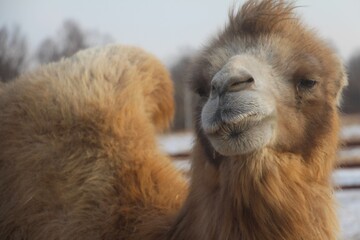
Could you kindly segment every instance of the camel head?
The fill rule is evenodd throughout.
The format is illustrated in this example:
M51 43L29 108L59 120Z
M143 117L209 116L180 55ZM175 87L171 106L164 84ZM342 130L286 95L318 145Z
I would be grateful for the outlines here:
M340 100L341 90L346 84L346 76L341 63L327 43L317 36L315 32L306 28L300 21L294 12L294 6L283 1L271 0L249 1L238 11L231 11L229 18L229 22L223 30L207 44L198 56L193 73L192 86L195 92L200 96L196 112L197 128L200 135L207 139L214 150L224 156L236 156L259 151L267 147L283 151L298 152L304 153L307 147L312 146L319 135L327 133L331 128L333 123L332 119L337 117L337 106Z

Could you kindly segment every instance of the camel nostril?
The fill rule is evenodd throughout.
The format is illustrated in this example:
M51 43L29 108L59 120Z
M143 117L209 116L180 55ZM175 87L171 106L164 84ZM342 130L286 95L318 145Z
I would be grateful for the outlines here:
M254 82L254 78L252 77L251 77L245 82L249 83L253 83Z
M235 82L230 85L230 88L232 88L240 86L243 82L237 81L239 82Z
M251 86L255 81L253 77L249 77L245 78L232 78L228 81L229 85L228 89L226 89L230 92L240 91L245 89Z

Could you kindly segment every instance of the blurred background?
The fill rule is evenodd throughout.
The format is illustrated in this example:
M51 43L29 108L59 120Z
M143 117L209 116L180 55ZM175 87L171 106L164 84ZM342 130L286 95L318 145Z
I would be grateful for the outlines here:
M160 138L160 143L166 152L174 158L179 167L186 172L188 168L188 162L192 141L192 112L191 107L193 97L186 85L188 69L196 52L209 38L215 34L225 25L230 7L240 5L245 1L225 0L155 0L149 1L119 0L0 0L0 84L11 81L23 72L30 71L40 65L70 56L82 49L113 43L119 43L140 46L160 58L170 71L175 85L176 114L171 134ZM339 166L334 174L334 181L338 187L337 195L341 206L339 212L344 239L360 239L360 26L360 0L297 0L296 5L300 6L296 10L305 23L316 29L323 38L331 45L344 61L349 77L349 87L345 90L342 111L343 125L341 136L343 143L339 156Z

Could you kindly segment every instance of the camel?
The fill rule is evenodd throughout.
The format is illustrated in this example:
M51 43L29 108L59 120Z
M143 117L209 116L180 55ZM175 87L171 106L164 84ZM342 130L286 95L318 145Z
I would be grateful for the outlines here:
M181 217L178 224L183 224L179 231L174 230L175 239L337 239L338 229L331 178L331 173L334 166L338 144L339 120L337 107L340 103L342 89L347 83L347 78L340 60L331 48L313 31L306 28L293 11L294 5L285 1L266 0L262 1L248 1L239 12L231 12L229 23L224 30L211 41L199 55L193 72L192 87L199 96L195 118L197 138L194 148L192 179L189 195L181 212ZM189 229L185 235L182 229Z
M158 149L155 133L167 128L173 116L174 109L172 84L169 74L163 65L152 55L135 47L115 45L85 50L68 59L46 65L35 71L21 76L13 82L5 83L0 99L0 239L121 239L132 232L145 216L153 214L164 215L179 209L187 192L187 185L168 158Z
M341 92L347 81L342 63L334 52L316 33L305 26L294 12L294 5L281 0L249 1L229 14L229 22L222 31L212 38L199 53L193 65L190 85L199 96L194 107L195 139L192 156L192 166L189 184L156 146L155 133L167 126L172 114L172 92L167 73L153 57L149 59L141 51L112 48L81 53L67 60L44 67L38 71L21 77L13 83L7 84L0 96L0 196L0 234L7 239L173 239L240 239L244 240L289 239L337 239L338 233L335 204L330 176L334 165L338 143L339 122L338 107L341 101Z

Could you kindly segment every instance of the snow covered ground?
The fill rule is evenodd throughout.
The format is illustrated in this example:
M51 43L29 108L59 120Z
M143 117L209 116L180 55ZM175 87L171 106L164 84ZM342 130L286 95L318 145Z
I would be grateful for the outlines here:
M338 201L338 215L340 220L341 230L341 240L360 240L360 189L356 189L354 190L338 190L335 194ZM164 135L159 137L159 144L162 150L173 156L179 155L186 159L175 160L174 163L182 172L187 173L190 169L190 162L185 155L190 153L194 138L192 133L188 132L172 135ZM344 168L342 169L335 169L333 176L333 181L336 186L353 186L355 185L360 186L360 168ZM348 140L349 139L360 139L360 125L348 126L342 129L341 135L342 139ZM360 145L359 147L348 149L344 149L338 154L342 158L356 158L360 156Z
M342 240L360 240L360 189L358 190L351 190L337 191L336 194L339 206L338 207L338 215L340 220Z
M360 186L360 168L344 168L342 169L336 169L333 174L333 181L336 186L348 187L355 186ZM360 192L360 187L359 190Z
M175 155L179 154L190 153L194 141L194 137L192 133L193 132L181 132L183 133L169 134L159 136L159 143L160 147L162 150L170 155Z
M340 221L343 240L360 240L360 189L356 190L345 190L336 192L336 196L339 204L338 213ZM341 134L341 138L345 143L353 142L360 143L360 116L353 116L352 119L344 119L346 124L342 127ZM343 185L349 185L356 183L359 187L360 179L360 168L356 168L354 169L339 169L334 172L333 179L336 184ZM360 155L360 145L355 147L342 149L339 154L340 159L347 163L354 162L354 159L359 159Z
M343 126L340 133L341 139L346 140L360 140L360 125L356 124L348 124L350 125Z

